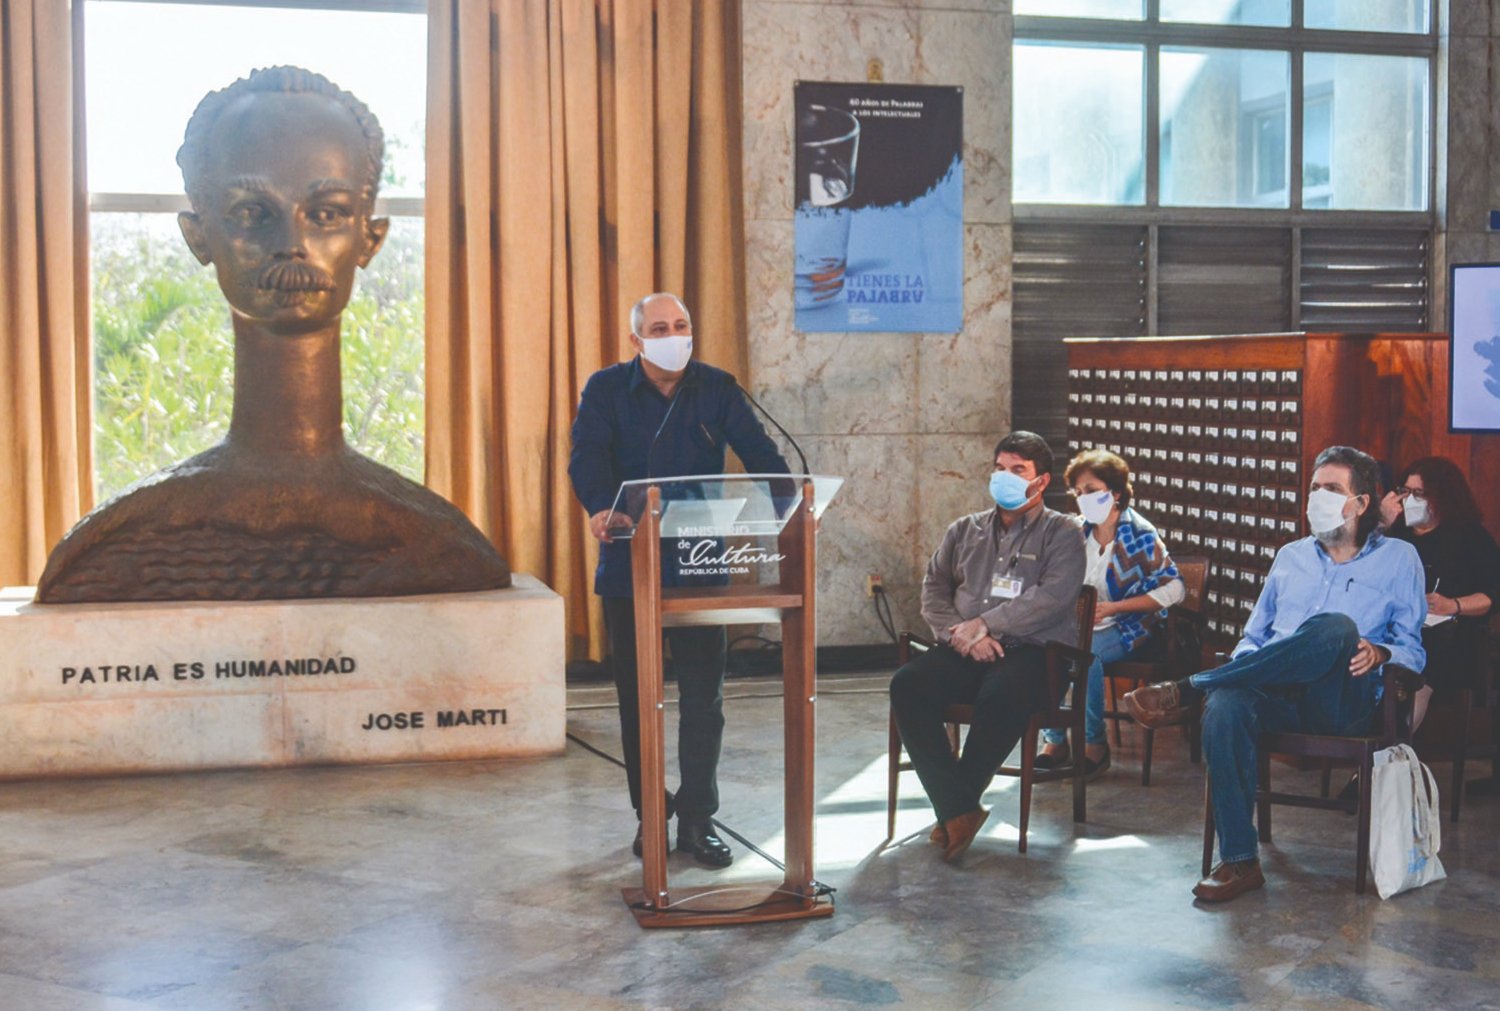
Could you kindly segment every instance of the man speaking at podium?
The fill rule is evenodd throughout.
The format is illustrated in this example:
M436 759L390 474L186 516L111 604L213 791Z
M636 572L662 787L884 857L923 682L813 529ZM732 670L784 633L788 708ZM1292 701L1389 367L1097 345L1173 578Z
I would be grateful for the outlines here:
M631 802L639 821L642 804L635 631L629 543L613 541L606 524L622 481L724 473L726 445L733 449L749 473L789 473L789 467L753 413L732 374L692 359L692 322L685 304L675 294L654 292L632 307L630 340L637 353L634 359L599 370L586 383L573 426L569 474L577 497L589 515L590 532L601 544L594 590L602 599L620 713L622 743ZM724 627L676 627L663 632L679 689L679 759L681 786L666 810L678 816L677 847L703 865L722 869L733 861L731 850L714 832L711 818L718 808L717 770L724 726L722 689L727 647ZM663 585L675 585L675 557L663 555ZM642 855L642 834L639 826L632 851Z

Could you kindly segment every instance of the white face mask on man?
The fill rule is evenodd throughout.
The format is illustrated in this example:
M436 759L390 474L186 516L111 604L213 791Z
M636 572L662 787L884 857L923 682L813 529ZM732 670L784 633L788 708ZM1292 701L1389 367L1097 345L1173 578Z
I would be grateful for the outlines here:
M1320 537L1333 533L1342 527L1345 521L1344 508L1350 497L1326 488L1321 488L1310 492L1308 499L1306 512L1312 534Z
M660 337L641 337L642 354L646 361L665 371L674 373L685 369L691 357L693 344L692 334L672 334Z

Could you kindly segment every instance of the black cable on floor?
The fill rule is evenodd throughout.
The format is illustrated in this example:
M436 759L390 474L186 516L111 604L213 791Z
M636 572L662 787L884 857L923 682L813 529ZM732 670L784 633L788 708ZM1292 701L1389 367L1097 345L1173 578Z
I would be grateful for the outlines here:
M886 633L893 643L899 643L899 636L895 628L893 617L888 597L883 586L872 586L873 602L877 617Z
M786 871L786 865L761 849L749 840L716 818L710 818L711 823L721 831L740 843L747 849L782 871ZM572 732L568 731L564 736L587 751L612 763L621 768L626 768L624 761L606 752ZM811 883L815 890L812 898L829 897L831 901L837 889L814 878ZM718 912L726 914L742 912L747 910L723 910ZM669 802L676 796L668 790L666 795ZM691 911L683 910L679 912L687 913Z

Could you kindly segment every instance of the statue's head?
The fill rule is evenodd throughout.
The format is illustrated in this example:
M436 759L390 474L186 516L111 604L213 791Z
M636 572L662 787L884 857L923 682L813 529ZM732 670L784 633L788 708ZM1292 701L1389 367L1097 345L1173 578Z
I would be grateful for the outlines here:
M383 160L383 135L377 120L361 102L320 75L291 66L262 69L204 98L191 117L177 158L193 210L178 216L182 233L197 260L215 267L220 286L235 313L289 336L314 330L337 318L350 299L356 268L368 265L388 233L389 220L372 216Z

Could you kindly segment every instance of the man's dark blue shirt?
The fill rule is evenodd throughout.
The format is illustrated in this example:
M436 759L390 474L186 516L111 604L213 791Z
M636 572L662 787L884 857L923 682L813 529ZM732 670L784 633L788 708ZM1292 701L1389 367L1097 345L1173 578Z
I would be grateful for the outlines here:
M638 357L603 369L591 376L583 391L573 428L569 472L575 493L590 516L612 507L622 482L645 478L720 474L724 470L726 446L733 449L749 473L789 473L788 466L729 373L694 360L687 367L675 395L677 402L667 418L670 401L649 381ZM594 592L607 598L632 596L629 541L601 544ZM664 563L664 585L675 585L675 573Z

